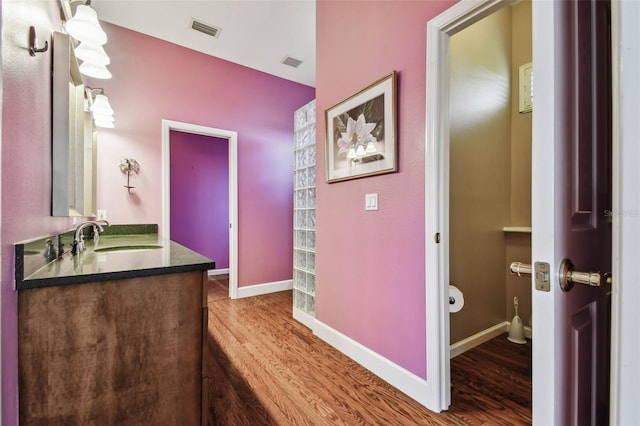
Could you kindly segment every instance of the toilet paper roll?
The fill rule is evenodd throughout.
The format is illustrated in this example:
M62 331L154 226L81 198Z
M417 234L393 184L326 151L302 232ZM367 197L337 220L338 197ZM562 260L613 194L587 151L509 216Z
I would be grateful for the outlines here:
M463 294L457 287L450 285L449 288L449 309L451 313L455 313L459 311L463 308L464 304L464 298Z

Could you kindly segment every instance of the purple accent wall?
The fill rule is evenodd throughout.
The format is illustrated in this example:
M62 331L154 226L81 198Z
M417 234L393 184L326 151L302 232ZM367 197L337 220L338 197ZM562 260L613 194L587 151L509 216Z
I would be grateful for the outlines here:
M107 23L102 23L109 39L105 49L111 57L109 68L113 75L111 80L87 80L92 87L103 87L115 112L115 129L100 130L98 142L99 162L98 171L98 208L107 208L109 220L115 223L158 223L162 228L162 119L166 119L238 132L238 282L240 287L292 279L293 114L295 110L315 98L315 89L286 80ZM117 167L123 157L134 157L140 164L140 173L132 178L132 185L136 187L130 195L122 186L127 179Z
M454 1L391 1L369 2L347 1L317 0L316 15L317 111L323 111L393 70L398 70L398 95L397 99L399 167L398 173L382 175L330 184L325 183L324 168L325 116L321 113L317 114L317 163L316 318L411 372L424 378L426 374L425 252L425 117L426 23L456 2ZM363 209L365 193L379 193L379 211L367 212Z
M170 135L170 229L171 239L216 261L216 269L229 268L229 190L228 140L225 139L171 130Z

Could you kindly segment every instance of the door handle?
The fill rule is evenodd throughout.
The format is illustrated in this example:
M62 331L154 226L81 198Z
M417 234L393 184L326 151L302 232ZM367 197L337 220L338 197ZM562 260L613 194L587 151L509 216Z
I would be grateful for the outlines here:
M564 291L568 291L572 289L574 284L583 284L595 287L601 287L604 283L611 284L612 282L611 273L591 272L580 272L574 270L574 266L569 259L565 258L560 265L559 276L559 282L560 288Z

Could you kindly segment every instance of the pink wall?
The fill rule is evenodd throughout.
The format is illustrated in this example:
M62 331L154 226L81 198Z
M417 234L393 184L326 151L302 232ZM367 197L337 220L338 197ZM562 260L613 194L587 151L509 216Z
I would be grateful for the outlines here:
M15 290L13 243L20 241L68 229L72 227L70 218L51 218L51 83L50 79L51 63L51 51L31 57L27 50L29 25L36 26L40 46L50 38L51 31L60 29L59 7L57 2L45 0L2 1L2 106L1 139L2 145L1 253L2 351L2 425L9 426L18 424L17 346L17 294Z
M244 286L292 279L292 169L293 112L316 96L313 88L288 81L109 24L103 23L109 39L105 48L111 59L110 69L114 78L106 81L88 81L92 87L104 87L115 113L116 129L100 132L98 143L98 208L108 209L108 219L115 223L156 223L162 226L161 119L167 119L238 132L239 285ZM134 157L140 164L140 174L132 180L135 190L131 195L123 188L125 177L118 169L119 161L125 157Z
M425 136L425 107L426 23L456 1L386 1L376 2L317 0L317 85L317 110L321 112L393 70L398 70L398 128L399 172L395 173L329 184L325 183L324 164L325 121L322 112L317 115L318 170L317 183L316 313L317 319L424 379L426 374L425 283L425 194L424 146ZM365 193L379 193L379 211L364 212Z
M99 132L98 208L107 208L110 221L114 223L161 223L161 119L165 118L236 131L239 135L239 285L277 281L292 278L292 162L293 112L315 97L314 89L264 74L116 27L103 24L111 39L106 48L112 59L113 80L89 82L92 87L105 87L116 113L116 130ZM61 30L59 4L49 0L2 1L2 74L1 170L2 176L1 224L2 368L2 425L18 425L17 354L17 295L15 291L13 243L69 229L73 226L70 218L51 218L51 85L50 81L51 51L32 57L27 52L28 31L30 24L36 26L40 45L49 38L52 30ZM141 163L141 174L133 179L137 191L130 196L122 186L126 180L117 167L123 157L134 157Z
M170 209L171 213L170 230L171 239L215 261L217 269L229 268L229 186L228 140L219 138L176 131L170 131Z

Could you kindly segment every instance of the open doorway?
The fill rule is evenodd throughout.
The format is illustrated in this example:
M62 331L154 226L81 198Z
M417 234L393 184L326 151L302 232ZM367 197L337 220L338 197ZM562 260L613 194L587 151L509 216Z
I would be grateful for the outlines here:
M464 3L431 20L428 26L426 183L426 220L427 378L427 386L430 396L427 406L436 411L446 410L451 404L451 358L498 336L505 337L514 314L514 296L519 296L520 314L528 326L530 315L530 288L527 282L509 282L506 265L509 255L530 258L531 242L529 233L511 232L531 229L531 204L518 202L531 197L531 168L522 166L531 160L531 114L528 114L527 144L513 148L513 133L520 131L513 125L512 108L518 116L518 75L512 69L531 61L531 1L519 2L488 0L480 3ZM455 38L474 26L483 27L486 34L466 35L467 52L454 77L450 71L454 66ZM467 301L461 313L449 314L449 284L459 286ZM512 46L527 31L526 59L513 54ZM512 23L513 10L528 7L527 28L520 22ZM459 146L449 145L454 137L462 137ZM480 199L487 204L481 208L477 203ZM528 152L527 158L519 156L522 151ZM512 188L511 181L522 181ZM460 190L455 192L452 184L459 186ZM480 188L491 193L479 194ZM467 251L467 258L458 254ZM467 45L480 41L476 47ZM471 238L476 246L470 247Z
M582 414L576 408L595 408L588 395L596 395L595 380L570 388L566 372L581 372L564 364L569 355L594 355L602 345L584 345L585 351L569 350L566 344L571 339L563 339L562 332L582 323L567 323L568 314L576 311L564 309L568 302L592 301L584 297L591 288L582 286L583 291L568 292L564 285L571 275L561 267L567 264L560 259L571 255L561 245L568 229L566 209L561 209L569 200L565 176L592 176L593 169L584 174L567 174L576 165L565 160L566 130L571 122L565 115L569 98L563 90L576 82L575 74L564 59L572 56L566 52L568 46L581 53L595 51L575 49L580 44L573 42L580 34L574 27L560 31L567 22L567 13L572 7L589 8L591 4L608 6L604 3L575 1L565 3L571 6L567 9L553 2L533 2L533 43L535 60L537 112L533 118L532 169L532 251L538 272L532 297L533 328L536 332L533 356L533 418L539 424L566 423L567 413ZM449 269L449 98L448 90L449 44L451 36L511 2L498 0L487 0L478 2L461 2L428 23L427 106L426 190L428 195L426 206L427 371L430 409L445 410L450 404L450 362L448 301ZM620 135L624 126L617 122L623 103L614 77L613 104L613 204L620 206L628 202L621 195L621 183L628 177L616 167L616 162L623 163L625 146ZM614 59L611 63L612 74L625 81L626 76L615 56L620 54L619 41L628 35L619 25L621 18L619 4L611 3L613 19L609 27L606 14L599 14L603 28L613 28ZM611 370L613 387L621 383L620 353L626 352L616 326L609 329L613 337L609 353L615 354ZM613 424L617 416L631 413L620 394L612 392L609 404L597 405L598 409L611 407ZM612 220L614 238L613 259L627 254L621 245L615 243L615 236L624 235L625 222L623 213L620 221ZM572 367L577 365L599 371L605 363L575 362ZM614 295L625 287L623 279L614 281ZM580 404L568 404L563 402L571 391ZM624 275L624 269L614 263L613 270ZM599 215L602 211L592 204L590 212ZM613 311L622 307L614 296ZM637 37L627 39L634 49ZM590 244L582 244L579 248L586 252ZM596 20L585 19L579 22L593 24ZM605 288L600 280L592 287ZM601 342L594 333L588 333L595 341ZM588 272L589 276L603 276L595 272ZM596 296L607 291L589 294ZM629 387L630 394L638 393ZM574 115L577 108L569 111Z
M237 243L238 239L237 218L237 132L219 129L167 120L162 120L163 132L163 168L162 172L163 178L163 219L162 234L168 238L172 238L171 213L171 142L172 132L178 132L182 134L203 136L208 143L227 142L226 151L228 159L228 261L229 287L229 298L236 298L238 289L237 271Z
M170 210L171 214L170 235L172 240L215 261L215 269L209 271L209 275L221 275L229 273L229 213L228 196L229 184L228 139L173 130L170 133Z
M531 0L524 0L498 10L451 36L450 41L449 94L449 282L464 294L465 307L450 316L451 372L454 385L451 401L453 411L465 403L471 407L479 398L478 391L460 389L469 381L456 379L456 373L467 360L457 356L477 346L483 346L473 359L478 366L487 366L476 378L485 390L492 389L484 396L489 400L496 395L495 403L513 407L515 422L531 423L531 332L527 326L526 339L524 324L529 325L531 316L531 290L530 281L509 276L508 265L515 260L531 263L531 163L532 117L530 109L520 107L521 82L529 86L529 81L520 81L520 67L532 62ZM508 333L510 323L518 309L512 333ZM502 360L495 365L483 364L482 360ZM469 391L475 395L469 399Z

